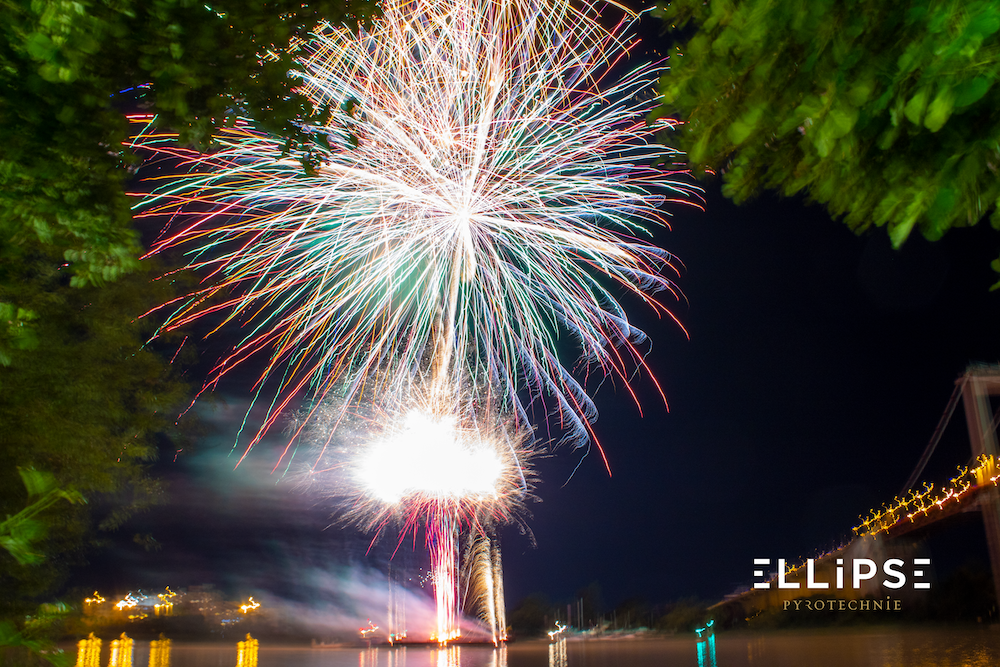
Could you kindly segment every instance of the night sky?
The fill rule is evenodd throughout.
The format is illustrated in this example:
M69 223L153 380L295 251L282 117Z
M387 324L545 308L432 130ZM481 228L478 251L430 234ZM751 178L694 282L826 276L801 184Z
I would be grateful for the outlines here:
M716 598L748 582L753 557L804 559L847 538L859 515L898 494L931 436L961 371L972 361L997 362L998 293L987 292L994 279L988 265L996 246L990 229L959 230L938 245L914 238L897 254L881 229L859 238L817 208L766 197L740 208L721 198L711 184L707 214L680 212L662 242L687 265L681 281L690 304L677 309L692 338L687 342L672 325L637 318L656 341L649 361L666 387L670 413L650 399L640 419L624 393L600 392L598 433L610 454L611 479L594 456L566 487L559 488L573 457L569 453L548 463L533 524L539 548L525 549L518 564L508 546L511 591L552 590L566 595L587 580L600 581L607 602L633 595L653 601L688 595ZM926 472L927 479L946 481L971 456L960 409ZM960 535L973 543L940 555L951 563L984 556L980 523Z
M630 312L653 339L648 361L667 393L669 413L648 381L638 380L642 417L628 393L608 383L595 393L601 413L595 429L612 465L611 477L594 451L570 479L581 453L560 448L538 462L541 481L524 530L511 526L502 532L508 606L535 592L555 602L569 601L583 587L597 581L607 608L634 596L656 604L692 595L710 601L750 582L753 557L806 558L847 538L859 515L897 495L928 441L960 374L973 361L996 362L1000 292L989 293L996 243L989 227L955 230L935 245L915 237L896 253L881 229L858 237L815 207L765 196L740 208L718 195L718 183L706 183L707 211L679 210L657 241L680 257L685 267L679 281L687 299L674 308L690 335L638 305ZM270 472L284 439L277 433L234 472L229 451L248 399L246 378L232 377L199 412L210 431L195 448L156 466L172 485L170 503L136 518L114 537L115 547L93 557L93 565L75 578L75 584L121 590L214 583L231 592L266 590L295 599L308 598L318 572L344 578L383 570L396 542L384 539L369 551L369 538L354 528L330 524L331 504ZM986 558L979 520L941 528L930 537L939 570ZM962 412L958 411L924 478L944 482L970 455ZM419 548L404 547L395 562L416 572L426 558ZM135 532L152 534L163 547L149 554L130 541Z
M599 582L606 608L636 595L653 604L694 595L709 602L750 583L753 557L802 559L846 539L859 516L899 493L934 430L958 377L970 362L999 361L1000 293L987 291L999 276L988 267L1000 245L988 224L953 231L933 245L915 234L899 253L891 249L884 229L857 236L818 207L765 195L738 208L719 194L719 181L706 182L706 212L674 207L671 230L658 233L656 241L684 264L677 282L687 299L671 307L691 336L640 304L625 302L635 323L653 340L647 360L666 392L669 412L647 379L637 380L642 416L627 392L609 382L595 392L601 416L594 429L610 460L611 476L595 451L576 469L582 452L560 448L537 462L541 480L523 530L516 526L502 530L507 608L536 591L563 605L588 584ZM276 432L236 471L229 452L249 398L248 378L233 376L198 411L211 429L193 451L165 457L155 469L171 483L170 502L131 521L72 583L110 591L214 583L235 594L255 589L304 600L322 571L341 578L384 570L395 541L383 540L369 550L369 538L354 528L330 524L331 505L269 471L284 440ZM971 559L986 563L984 540L978 520L940 528L927 539L940 574ZM971 456L960 409L924 476L942 482ZM405 546L394 562L416 571L425 557L419 541L416 552ZM134 533L150 533L163 548L148 554L130 540ZM200 345L206 356L222 341Z

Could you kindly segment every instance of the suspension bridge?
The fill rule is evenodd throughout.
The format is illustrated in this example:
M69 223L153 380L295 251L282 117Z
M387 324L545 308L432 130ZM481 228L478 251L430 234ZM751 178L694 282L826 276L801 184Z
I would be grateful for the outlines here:
M899 538L961 513L978 512L982 515L996 597L1000 601L1000 451L997 432L1000 421L1000 365L970 365L955 382L955 388L931 438L899 495L892 501L870 512L853 530L854 538L840 547L793 566L774 560L756 558L755 567L779 566L782 571L757 570L756 575L770 579L756 582L753 587L729 596L715 606L739 605L749 617L768 608L782 607L799 598L824 594L846 601L886 597L877 577L852 582L851 562L864 559L880 564L892 558L914 565L909 571L913 591L913 579L924 575L921 567L929 562L912 542ZM920 480L959 404L963 405L972 461L944 486L938 487Z

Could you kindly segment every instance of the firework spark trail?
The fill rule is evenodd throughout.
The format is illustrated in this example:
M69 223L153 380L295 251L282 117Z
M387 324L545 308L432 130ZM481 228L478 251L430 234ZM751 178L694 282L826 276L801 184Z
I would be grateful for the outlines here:
M479 616L490 630L493 643L497 645L507 640L506 617L503 589L503 580L499 544L495 536L484 533L475 533L469 535L464 558L462 572L464 583L462 590L462 607Z
M492 566L490 574L493 584L492 588L494 621L494 644L499 641L504 642L508 639L505 602L501 553L498 540L492 541L491 562Z
M350 397L404 392L430 375L441 394L464 386L528 423L520 391L549 401L563 431L576 445L585 443L596 408L562 360L560 339L571 338L587 367L625 379L643 360L635 345L644 341L606 284L605 277L672 317L651 295L662 289L676 297L670 254L638 238L666 220L660 205L698 194L676 171L651 165L678 157L672 149L653 143L644 117L656 104L649 93L660 70L645 65L608 84L612 69L625 57L630 45L598 24L593 6L578 11L562 0L453 2L448 0L386 2L383 16L369 32L354 33L324 25L304 48L302 90L319 106L333 109L329 124L303 128L317 138L308 172L284 143L245 122L218 135L219 150L205 156L186 153L169 144L176 136L152 131L135 139L139 147L187 162L189 173L165 179L141 204L144 216L171 217L175 228L151 252L179 245L189 249L192 264L210 275L206 287L169 305L168 330L215 312L244 328L245 336L217 366L213 381L260 352L271 355L256 387L257 399L269 403L263 425L246 447L247 452L303 391L320 398L346 385ZM264 385L271 377L278 383L271 400Z
M427 518L427 542L431 556L437 616L437 627L431 639L444 643L457 638L460 634L457 621L458 565L458 529L456 517L443 508L439 508L440 513Z

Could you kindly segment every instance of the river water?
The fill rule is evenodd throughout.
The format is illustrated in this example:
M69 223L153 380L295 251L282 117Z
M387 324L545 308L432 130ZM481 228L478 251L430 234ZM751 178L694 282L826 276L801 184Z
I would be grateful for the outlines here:
M456 646L440 649L425 646L309 649L261 645L255 655L239 654L236 645L175 643L166 656L161 652L150 660L149 642L135 641L130 664L117 667L294 667L842 667L994 667L1000 664L1000 626L984 626L971 628L926 628L807 631L763 633L721 633L712 640L700 641L692 636L657 639L517 642L498 649L486 646ZM101 667L115 661L105 654L100 659Z

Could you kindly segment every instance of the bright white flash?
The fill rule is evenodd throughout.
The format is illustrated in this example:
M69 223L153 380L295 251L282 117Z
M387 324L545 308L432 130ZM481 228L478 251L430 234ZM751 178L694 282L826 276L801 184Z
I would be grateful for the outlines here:
M414 410L407 414L400 429L385 439L374 444L361 459L356 472L358 480L371 494L383 502L396 503L408 496L417 494L454 499L497 495L497 487L503 473L503 463L494 445L475 433L458 429L454 416L437 416Z

